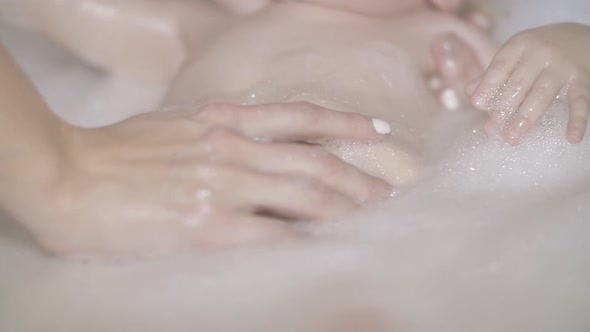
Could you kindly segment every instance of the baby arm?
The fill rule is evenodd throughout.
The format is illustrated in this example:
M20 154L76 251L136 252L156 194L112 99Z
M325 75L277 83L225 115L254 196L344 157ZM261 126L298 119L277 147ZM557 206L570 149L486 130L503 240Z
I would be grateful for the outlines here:
M208 27L219 22L224 16L223 11L204 1L156 0L9 0L16 11L26 18L34 27L84 60L102 69L150 81L162 82L170 80L181 66L186 56L186 45L184 29L196 30L205 34ZM195 38L194 31L190 37Z
M569 105L569 119L567 131L567 140L572 143L580 143L585 133L590 111L590 63L587 58L590 53L590 26L570 23L563 23L537 28L519 33L508 41L495 56L482 78L466 90L472 97L472 102L476 108L493 112L491 118L486 125L486 132L491 133L497 132L500 124L508 114L508 124L503 134L504 140L516 145L536 124L558 95L563 94Z

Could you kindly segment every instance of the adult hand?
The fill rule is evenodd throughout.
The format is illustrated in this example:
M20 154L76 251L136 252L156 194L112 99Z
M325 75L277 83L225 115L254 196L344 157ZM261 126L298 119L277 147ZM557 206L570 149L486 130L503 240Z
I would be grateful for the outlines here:
M278 1L276 0L211 0L216 3L232 13L240 15L251 14L260 10Z
M466 0L428 0L429 3L436 8L443 11L451 12L459 10L464 4L465 4Z
M388 129L386 124L360 115L333 111L306 103L251 106L211 105L198 112L164 112L143 114L111 126L95 129L72 128L66 136L65 157L43 181L35 181L19 192L21 201L36 208L13 214L27 225L46 249L61 254L97 254L101 255L160 254L200 247L213 247L255 242L291 235L288 220L326 221L351 212L364 201L381 197L390 189L389 185L343 162L311 142L328 139L378 141Z

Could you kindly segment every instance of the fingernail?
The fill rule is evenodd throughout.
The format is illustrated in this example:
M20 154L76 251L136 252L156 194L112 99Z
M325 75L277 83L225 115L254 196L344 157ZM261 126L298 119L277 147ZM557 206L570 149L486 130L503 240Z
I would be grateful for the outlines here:
M509 127L508 131L508 135L511 142L511 143L516 144L520 141L523 135L524 131L524 122L526 122L522 120L520 121L515 122Z
M373 118L372 121L373 126L375 131L379 134L385 135L386 134L390 134L391 132L391 128L389 124L385 121L380 119Z
M460 105L459 100L457 94L454 90L450 89L447 89L442 92L441 97L442 103L444 107L451 111L454 111L458 109Z
M478 93L476 92L473 97L472 100L474 106L481 110L485 110L486 106L487 108L487 103L484 96L480 93Z

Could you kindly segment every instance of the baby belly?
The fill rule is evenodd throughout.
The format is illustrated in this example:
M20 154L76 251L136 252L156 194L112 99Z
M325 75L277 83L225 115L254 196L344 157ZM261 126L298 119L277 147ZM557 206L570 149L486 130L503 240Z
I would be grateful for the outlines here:
M369 174L382 179L394 186L401 186L411 184L416 178L422 168L421 165L420 149L414 144L409 143L402 138L391 136L379 143L366 144L351 142L336 142L324 145L326 149L343 160L355 166Z

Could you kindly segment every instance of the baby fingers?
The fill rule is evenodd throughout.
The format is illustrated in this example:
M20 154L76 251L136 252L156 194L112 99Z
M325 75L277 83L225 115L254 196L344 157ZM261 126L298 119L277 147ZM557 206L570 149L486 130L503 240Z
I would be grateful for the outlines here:
M472 100L473 105L478 109L483 110L488 110L494 100L493 98L498 96L499 91L508 80L514 70L518 65L521 59L523 53L523 49L521 45L517 43L509 42L499 50L493 59L473 93Z
M572 87L568 93L568 100L570 111L569 120L567 130L567 138L570 143L576 144L581 142L585 134L587 128L587 124L590 116L590 99L589 92L585 89L578 87Z
M533 89L542 89L538 84L538 79L550 81L551 77L546 77L546 74L541 75L544 68L544 58L536 54L530 56L524 55L521 62L515 68L503 85L497 88L497 95L495 98L495 107L503 109L510 113L517 110L529 95Z
M369 118L360 114L340 112L332 110L306 102L296 102L246 106L223 104L211 104L200 113L199 117L208 121L233 128L249 136L276 141L313 141L335 139L369 141L378 141L383 139L385 134L389 134L391 130L388 124L381 120Z
M507 130L504 134L504 139L511 144L518 144L523 137L536 125L542 116L548 109L562 89L566 82L560 79L561 75L549 69L545 69L539 76L534 83L525 99L518 109Z

